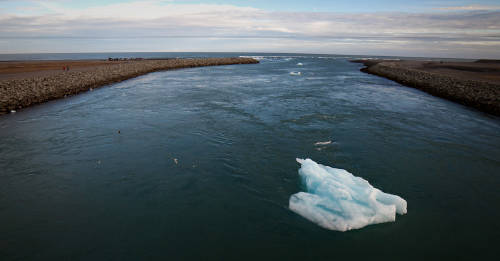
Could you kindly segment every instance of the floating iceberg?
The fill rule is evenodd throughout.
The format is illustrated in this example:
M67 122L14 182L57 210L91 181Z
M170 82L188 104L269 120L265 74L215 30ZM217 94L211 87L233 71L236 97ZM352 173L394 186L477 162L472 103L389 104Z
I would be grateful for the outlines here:
M407 202L399 196L385 193L369 184L366 180L355 176L345 170L333 168L319 164L310 159L296 159L302 165L299 170L299 174L307 188L307 192L300 192L292 195L289 200L289 208L293 211L320 226L332 230L345 231L353 229L358 229L368 225L373 224L396 221L396 213L401 214L407 214Z
M301 74L301 72L290 72L290 75L295 76L300 76Z
M299 63L301 62L297 63L297 66L303 66L303 63Z

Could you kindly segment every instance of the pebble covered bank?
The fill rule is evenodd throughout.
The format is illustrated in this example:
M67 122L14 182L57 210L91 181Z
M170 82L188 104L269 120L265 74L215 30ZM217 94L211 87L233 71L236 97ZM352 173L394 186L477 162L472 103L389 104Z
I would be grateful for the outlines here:
M184 58L182 59L171 59L139 60L120 62L113 64L97 66L85 71L65 71L52 75L4 80L0 80L0 114L3 114L33 105L60 98L86 91L112 83L118 82L152 72L184 68L239 64L253 64L259 62L251 58L194 58L192 59Z

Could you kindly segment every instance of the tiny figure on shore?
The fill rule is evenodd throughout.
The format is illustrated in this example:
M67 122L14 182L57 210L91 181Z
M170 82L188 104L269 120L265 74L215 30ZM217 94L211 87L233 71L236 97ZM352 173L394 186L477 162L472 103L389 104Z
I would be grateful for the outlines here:
M63 66L62 69L64 71L66 71L66 66Z

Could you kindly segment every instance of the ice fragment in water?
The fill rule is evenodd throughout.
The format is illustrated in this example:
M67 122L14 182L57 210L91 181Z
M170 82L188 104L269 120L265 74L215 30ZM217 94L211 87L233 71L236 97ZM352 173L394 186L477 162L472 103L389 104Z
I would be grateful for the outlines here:
M297 62L297 66L303 66L303 64L299 62L298 64Z
M324 142L317 142L313 144L317 146L328 145L332 143L332 141L326 141Z
M290 72L290 75L295 76L300 76L301 74L301 72Z
M318 164L310 159L296 159L301 165L299 173L307 189L307 192L300 192L292 195L289 200L289 208L293 211L320 226L332 230L345 231L353 229L358 229L371 224L395 221L396 213L401 214L407 214L407 202L399 196L385 193L369 184L366 180L355 176L343 169L338 169Z

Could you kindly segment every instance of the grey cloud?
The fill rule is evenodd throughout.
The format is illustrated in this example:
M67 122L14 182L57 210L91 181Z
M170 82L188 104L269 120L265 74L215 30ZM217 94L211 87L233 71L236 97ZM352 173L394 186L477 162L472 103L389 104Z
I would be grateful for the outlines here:
M435 8L436 10L455 11L462 11L481 10L500 10L500 5L469 5L465 6L451 6L445 7Z
M473 53L495 52L494 48L500 48L500 11L474 11L414 14L404 13L363 13L355 14L292 12L268 12L256 10L253 11L237 11L229 13L215 12L202 12L181 16L167 16L154 19L134 19L74 17L70 18L59 15L47 15L23 17L13 15L0 17L0 39L21 41L27 39L126 39L155 38L173 39L177 38L204 39L214 38L223 39L272 39L276 46L287 47L277 42L294 44L304 46L301 50L322 48L326 50L337 48L341 51L347 43L368 49L386 50L388 42L393 48L410 49L417 53L423 52L423 48L433 48L437 51L451 49Z
M500 12L470 12L462 15L456 14L354 14L310 13L277 13L258 12L247 14L234 14L221 17L216 14L199 14L186 17L167 17L150 20L135 21L115 19L90 19L86 18L72 19L63 19L57 16L36 16L30 17L8 16L0 19L0 32L5 36L22 36L26 34L51 35L70 35L91 36L95 34L106 34L126 36L133 34L148 34L159 35L178 34L182 32L187 35L214 34L218 36L259 35L266 37L270 34L299 36L303 35L320 37L334 35L390 35L441 34L445 37L451 35L463 33L480 36L500 34ZM325 24L322 28L318 27L318 23Z

